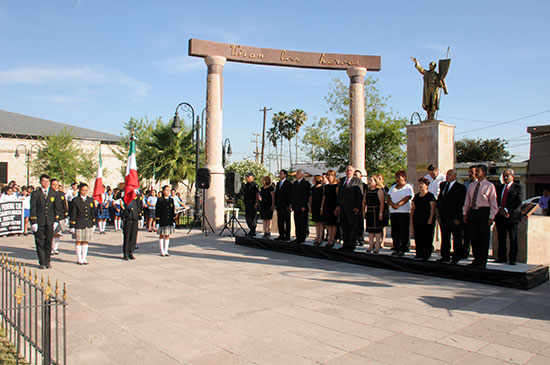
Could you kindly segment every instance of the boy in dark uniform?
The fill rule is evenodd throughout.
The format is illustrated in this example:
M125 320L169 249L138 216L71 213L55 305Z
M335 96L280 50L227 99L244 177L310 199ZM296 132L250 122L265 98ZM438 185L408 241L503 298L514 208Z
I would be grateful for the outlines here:
M140 192L136 190L136 197L128 204L124 203L124 199L121 199L121 204L122 212L121 217L124 223L123 228L123 256L124 260L135 260L133 253L136 247L138 228L138 221L141 219L143 207L143 198Z
M52 178L50 181L50 188L54 190L57 195L56 200L57 211L59 219L59 224L54 231L54 234L52 242L52 248L51 255L55 255L60 254L58 250L60 238L63 234L65 219L68 218L68 208L67 203L65 199L65 193L59 189L59 183L58 179Z
M58 224L59 215L58 212L58 204L56 203L57 193L52 189L50 189L50 180L47 174L40 175L40 187L35 190L31 195L30 206L30 217L31 227L34 233L36 249L39 261L39 265L40 269L51 268L50 260L52 245L53 233Z

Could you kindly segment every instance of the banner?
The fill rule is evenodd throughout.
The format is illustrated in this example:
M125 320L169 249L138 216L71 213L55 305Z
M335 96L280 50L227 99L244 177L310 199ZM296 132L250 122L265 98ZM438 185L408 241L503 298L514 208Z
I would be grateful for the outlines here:
M5 201L0 203L0 235L12 234L19 233L23 233L24 226L23 201Z

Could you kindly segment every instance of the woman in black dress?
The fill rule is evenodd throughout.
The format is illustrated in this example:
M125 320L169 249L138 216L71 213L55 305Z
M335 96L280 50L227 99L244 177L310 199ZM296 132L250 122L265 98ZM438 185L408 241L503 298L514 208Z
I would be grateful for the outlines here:
M330 170L326 172L329 183L324 186L324 191L321 206L320 214L324 217L324 221L327 228L328 236L328 244L324 247L332 248L334 245L335 238L338 227L338 216L336 212L338 205L338 183L336 179L336 174L334 170Z
M274 190L274 186L271 182L271 178L268 176L264 176L262 179L262 186L260 190L260 198L259 196L260 203L260 215L262 220L263 226L263 239L270 239L270 231L271 221L273 217L274 205L275 200L274 197L275 193Z
M384 204L384 191L380 184L380 180L375 176L370 176L368 180L368 188L365 193L363 199L363 215L365 219L365 230L368 234L369 238L369 246L365 253L371 253L374 249L375 254L379 253L382 242L382 234L384 226L383 218Z
M313 185L311 189L310 199L309 203L311 214L312 221L316 222L316 236L315 240L313 244L317 246L320 245L323 239L324 227L324 218L321 213L321 209L324 189L322 176L316 174L313 179Z
M411 210L411 217L413 225L414 234L416 249L415 259L422 260L427 260L431 257L435 223L434 219L436 204L436 200L433 194L428 191L429 180L423 177L419 179L419 184L420 192L415 195L412 201Z

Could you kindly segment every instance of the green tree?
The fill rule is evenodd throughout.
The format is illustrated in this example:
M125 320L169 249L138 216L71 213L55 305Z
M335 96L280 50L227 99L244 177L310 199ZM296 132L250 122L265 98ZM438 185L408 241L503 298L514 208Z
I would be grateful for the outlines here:
M39 177L42 173L46 173L53 178L57 178L63 183L69 183L78 180L79 177L89 180L93 178L98 165L93 160L94 152L86 152L79 148L74 139L74 134L71 129L64 128L62 131L44 136L42 140L38 143L39 150L36 158L31 162L35 177Z
M509 162L514 156L506 150L507 141L499 138L489 139L485 139L477 138L479 139L464 138L455 142L457 162L481 162L485 161L500 162Z
M298 162L298 134L301 128L305 123L306 122L308 117L306 113L301 109L295 109L290 112L289 119L290 119L292 128L294 128L295 132L295 139L296 137L295 144L295 164L299 163Z
M181 131L177 135L172 131L171 122L164 124L159 117L158 122L150 134L149 138L143 141L140 159L143 164L142 169L140 172L141 176L148 178L155 176L156 180L169 180L173 187L177 187L177 184L186 180L193 182L195 181L195 146L192 130L189 126L184 125Z
M114 149L113 152L118 159L122 162L121 167L121 173L123 177L126 172L126 167L130 142L130 138L133 132L136 144L136 161L138 169L138 173L142 171L146 165L146 162L142 159L146 156L142 156L140 152L145 149L145 145L151 138L153 131L158 124L162 123L161 118L156 118L158 119L150 122L147 116L143 118L138 119L133 117L128 121L124 123L124 132L121 134L118 148Z
M365 166L369 174L381 173L386 176L390 176L397 170L405 168L406 164L406 155L404 149L406 141L406 135L404 131L407 119L394 116L392 111L388 106L388 97L381 96L376 84L377 80L370 76L365 79ZM335 115L334 120L324 116L307 128L303 139L304 145L303 149L312 160L323 161L329 166L337 167L341 172L349 162L349 89L340 79L334 78L331 83L330 91L326 98L330 113Z

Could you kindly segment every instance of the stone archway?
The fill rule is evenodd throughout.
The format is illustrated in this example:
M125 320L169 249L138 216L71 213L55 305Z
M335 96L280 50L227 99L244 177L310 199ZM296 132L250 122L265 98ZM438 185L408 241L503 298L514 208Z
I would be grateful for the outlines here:
M379 71L381 67L381 56L337 54L305 52L253 47L194 39L189 39L188 56L203 57L207 66L206 119L206 131L205 142L206 166L211 172L211 184L205 195L205 213L209 221L215 229L223 228L224 210L224 169L222 163L223 76L223 68L226 61L288 67L297 67L319 69L346 70L350 80L350 142L349 161L355 168L364 171L365 154L364 150L365 138L364 120L365 116L364 93L364 78L367 71Z

